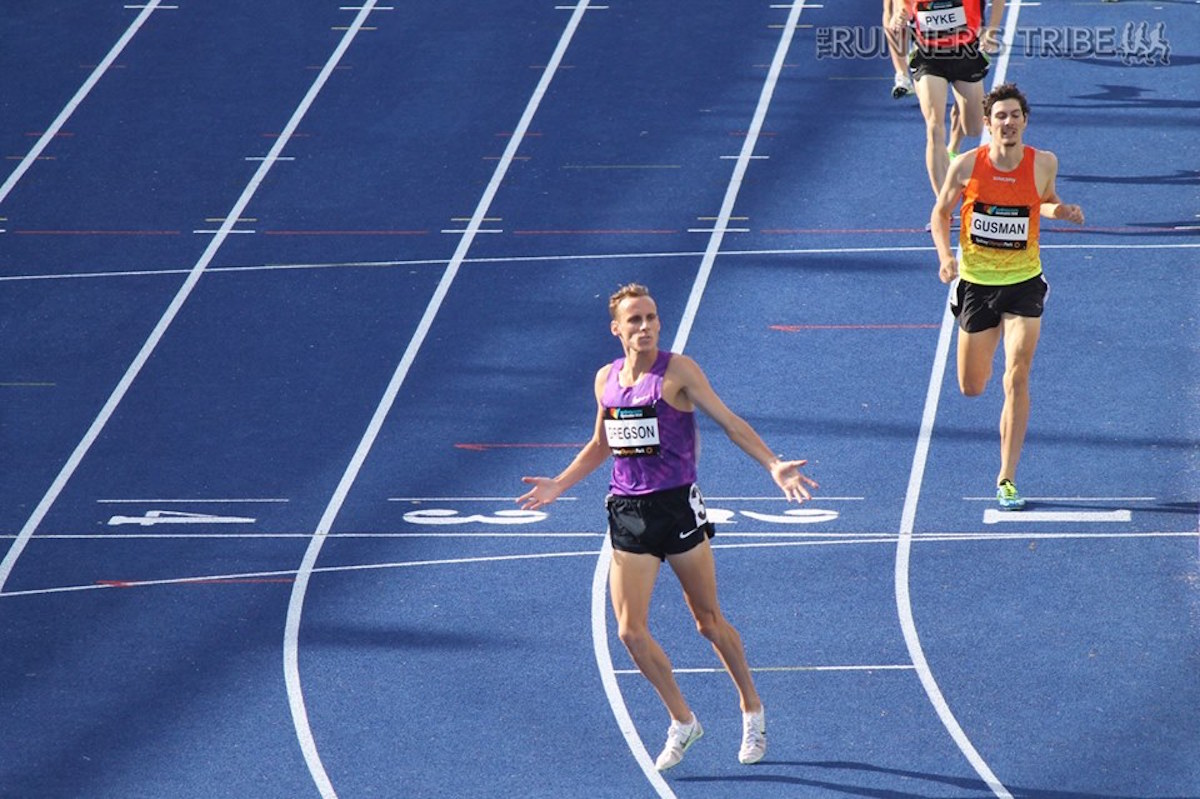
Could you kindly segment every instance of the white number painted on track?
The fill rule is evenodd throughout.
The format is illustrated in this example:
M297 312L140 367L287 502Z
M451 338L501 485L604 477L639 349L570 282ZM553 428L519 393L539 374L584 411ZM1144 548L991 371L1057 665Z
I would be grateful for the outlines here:
M752 519L763 522L782 524L811 524L832 521L838 518L839 513L833 510L810 508L788 509L781 515L760 513L753 511L741 511L742 514Z
M429 525L450 525L474 523L497 525L512 525L536 523L548 519L548 514L541 511L519 510L500 510L490 514L478 514L462 515L457 509L439 508L430 508L406 512L402 519L410 524ZM839 518L839 511L813 508L789 509L778 515L745 510L739 512L718 508L708 507L707 511L708 519L715 524L733 524L738 514L762 523L789 525L829 522Z
M424 509L404 513L403 520L412 524L443 525L478 523L501 525L527 524L542 521L547 518L547 514L541 511L523 510L500 510L491 515L477 514L466 516L460 515L456 509Z
M142 516L113 516L106 523L110 526L133 524L141 526L150 526L162 524L251 524L257 521L252 517L219 516L208 514L191 513L163 510L149 510Z

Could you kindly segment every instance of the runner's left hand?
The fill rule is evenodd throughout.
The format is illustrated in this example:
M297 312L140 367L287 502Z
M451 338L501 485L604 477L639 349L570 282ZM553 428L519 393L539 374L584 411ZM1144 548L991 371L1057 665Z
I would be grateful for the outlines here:
M795 460L791 461L776 461L770 468L772 478L783 491L788 500L794 500L800 503L812 498L808 487L817 488L819 484L799 471L801 467L807 464L807 460Z

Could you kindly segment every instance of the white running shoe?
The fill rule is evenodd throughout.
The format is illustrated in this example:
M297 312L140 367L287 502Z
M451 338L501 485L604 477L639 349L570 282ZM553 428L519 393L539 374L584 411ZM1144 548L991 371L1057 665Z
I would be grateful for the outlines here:
M896 72L892 92L892 98L898 100L914 92L914 86L910 75L906 72Z
M692 722L688 724L682 724L675 720L671 722L669 729L666 743L655 764L658 771L666 771L679 763L690 746L703 736L703 729L697 717L693 714Z
M765 755L767 743L766 738L765 709L760 709L757 713L743 713L743 737L738 760L743 764L749 765L759 762Z

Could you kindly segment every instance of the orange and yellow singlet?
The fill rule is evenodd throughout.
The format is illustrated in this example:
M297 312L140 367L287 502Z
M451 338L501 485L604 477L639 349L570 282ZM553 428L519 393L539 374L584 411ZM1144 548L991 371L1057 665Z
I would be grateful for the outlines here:
M1038 241L1041 199L1034 176L1035 149L1027 145L1023 147L1022 161L1011 173L997 170L990 161L988 145L975 149L973 169L963 195L960 237L960 276L970 282L985 285L1011 285L1037 276L1042 271Z

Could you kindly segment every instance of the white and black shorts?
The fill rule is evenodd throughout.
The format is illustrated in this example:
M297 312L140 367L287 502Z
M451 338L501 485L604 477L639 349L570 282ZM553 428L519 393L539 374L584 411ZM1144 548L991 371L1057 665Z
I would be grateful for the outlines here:
M642 495L630 496L610 494L606 499L609 536L614 549L635 554L651 554L664 561L667 556L686 552L715 535L714 525L708 520L702 496L697 486L693 484Z

